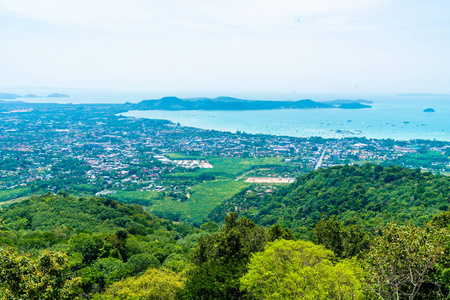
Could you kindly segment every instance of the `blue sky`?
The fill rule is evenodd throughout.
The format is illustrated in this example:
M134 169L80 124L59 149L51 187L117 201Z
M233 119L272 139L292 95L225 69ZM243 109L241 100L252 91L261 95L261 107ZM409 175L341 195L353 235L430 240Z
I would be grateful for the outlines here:
M199 0L114 0L65 1L47 0L5 0L0 3L0 68L0 86L54 86L91 89L136 90L170 94L222 95L227 94L320 94L427 93L450 94L450 1L382 0L279 0L275 1L237 0L221 1Z

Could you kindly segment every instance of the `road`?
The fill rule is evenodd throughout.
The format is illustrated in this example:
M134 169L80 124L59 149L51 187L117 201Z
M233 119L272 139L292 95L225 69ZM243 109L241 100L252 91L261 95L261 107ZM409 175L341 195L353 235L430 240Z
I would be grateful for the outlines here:
M314 170L318 170L322 165L324 156L325 156L325 153L328 148L328 146L325 146L319 159L317 162L317 163ZM335 131L333 137L333 139L335 139L337 131Z
M320 157L319 160L318 160L314 170L318 170L322 165L323 159L325 155L325 153L327 149L327 147L324 147L324 148Z

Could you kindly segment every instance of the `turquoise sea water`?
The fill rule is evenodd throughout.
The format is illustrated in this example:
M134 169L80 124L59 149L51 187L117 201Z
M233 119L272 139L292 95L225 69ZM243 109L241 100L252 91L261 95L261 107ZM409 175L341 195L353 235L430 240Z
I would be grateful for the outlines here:
M131 111L121 114L125 116L155 119L164 119L179 123L183 126L187 126L233 132L238 131L255 134L261 133L266 134L306 137L312 136L333 137L336 131L336 137L363 136L370 138L389 138L401 140L418 139L442 140L450 141L450 97L443 96L421 97L413 97L398 96L387 99L375 99L371 109L346 110L342 109L283 110L239 111ZM426 113L422 111L427 108L435 108L435 113Z

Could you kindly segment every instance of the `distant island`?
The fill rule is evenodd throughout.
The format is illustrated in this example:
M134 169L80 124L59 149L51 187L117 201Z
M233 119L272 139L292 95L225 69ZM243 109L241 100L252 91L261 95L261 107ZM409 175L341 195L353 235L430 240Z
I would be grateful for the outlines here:
M38 96L34 94L29 94L22 96L17 94L7 93L1 93L0 91L0 99L7 100L12 100L20 98L40 98L43 96ZM66 94L54 93L46 96L44 97L51 98L61 98L70 97L70 96Z
M0 93L0 99L10 100L20 98L21 96L16 94L6 93Z
M37 98L41 97L34 94L28 94L24 96L21 97L24 98Z
M427 108L422 112L434 112L436 111L432 108Z
M250 100L240 99L229 97L205 98L196 98L182 99L175 97L164 97L164 98L153 100L144 100L136 104L126 104L130 109L145 110L261 110L284 109L307 109L330 108L358 109L365 108L370 108L372 107L361 103L372 103L371 101L359 99L357 100L337 100L325 102L317 102L310 99L306 99L294 101Z
M66 94L54 93L49 95L48 95L45 97L52 98L61 98L70 97L70 96Z

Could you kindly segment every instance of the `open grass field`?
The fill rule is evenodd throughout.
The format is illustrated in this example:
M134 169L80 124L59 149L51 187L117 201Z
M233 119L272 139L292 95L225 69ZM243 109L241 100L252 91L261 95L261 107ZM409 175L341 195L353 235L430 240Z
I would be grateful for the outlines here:
M216 207L224 202L243 189L250 185L250 184L241 181L237 182L233 180L215 180L201 183L192 187L190 191L190 198L184 202L173 200L167 198L161 199L161 193L150 191L119 191L115 194L107 197L124 203L145 205L148 210L158 216L166 218L176 218L182 221L193 223L195 222L201 224L206 216Z
M166 216L170 214L178 216L180 220L193 223L195 222L201 224L204 219L214 208L223 203L237 193L249 185L248 183L225 180L216 180L201 183L191 188L191 198L184 202L169 200L154 200L154 204L149 207L149 211L157 215Z
M149 205L153 204L156 199L159 199L159 194L158 192L150 191L117 191L117 193L113 195L109 195L106 197L128 204L137 204L145 206L149 206Z
M231 179L236 177L244 172L246 172L255 167L270 165L279 165L283 164L282 159L280 158L209 158L208 161L215 167L211 169L199 169L194 172L182 173L175 173L170 176L179 176L187 178L191 178L196 177L202 174L210 174L214 175L218 178L225 179Z
M14 199L15 198L21 197L25 196L29 194L29 190L26 188L17 188L19 189L5 190L1 190L0 193L0 202L2 202Z

